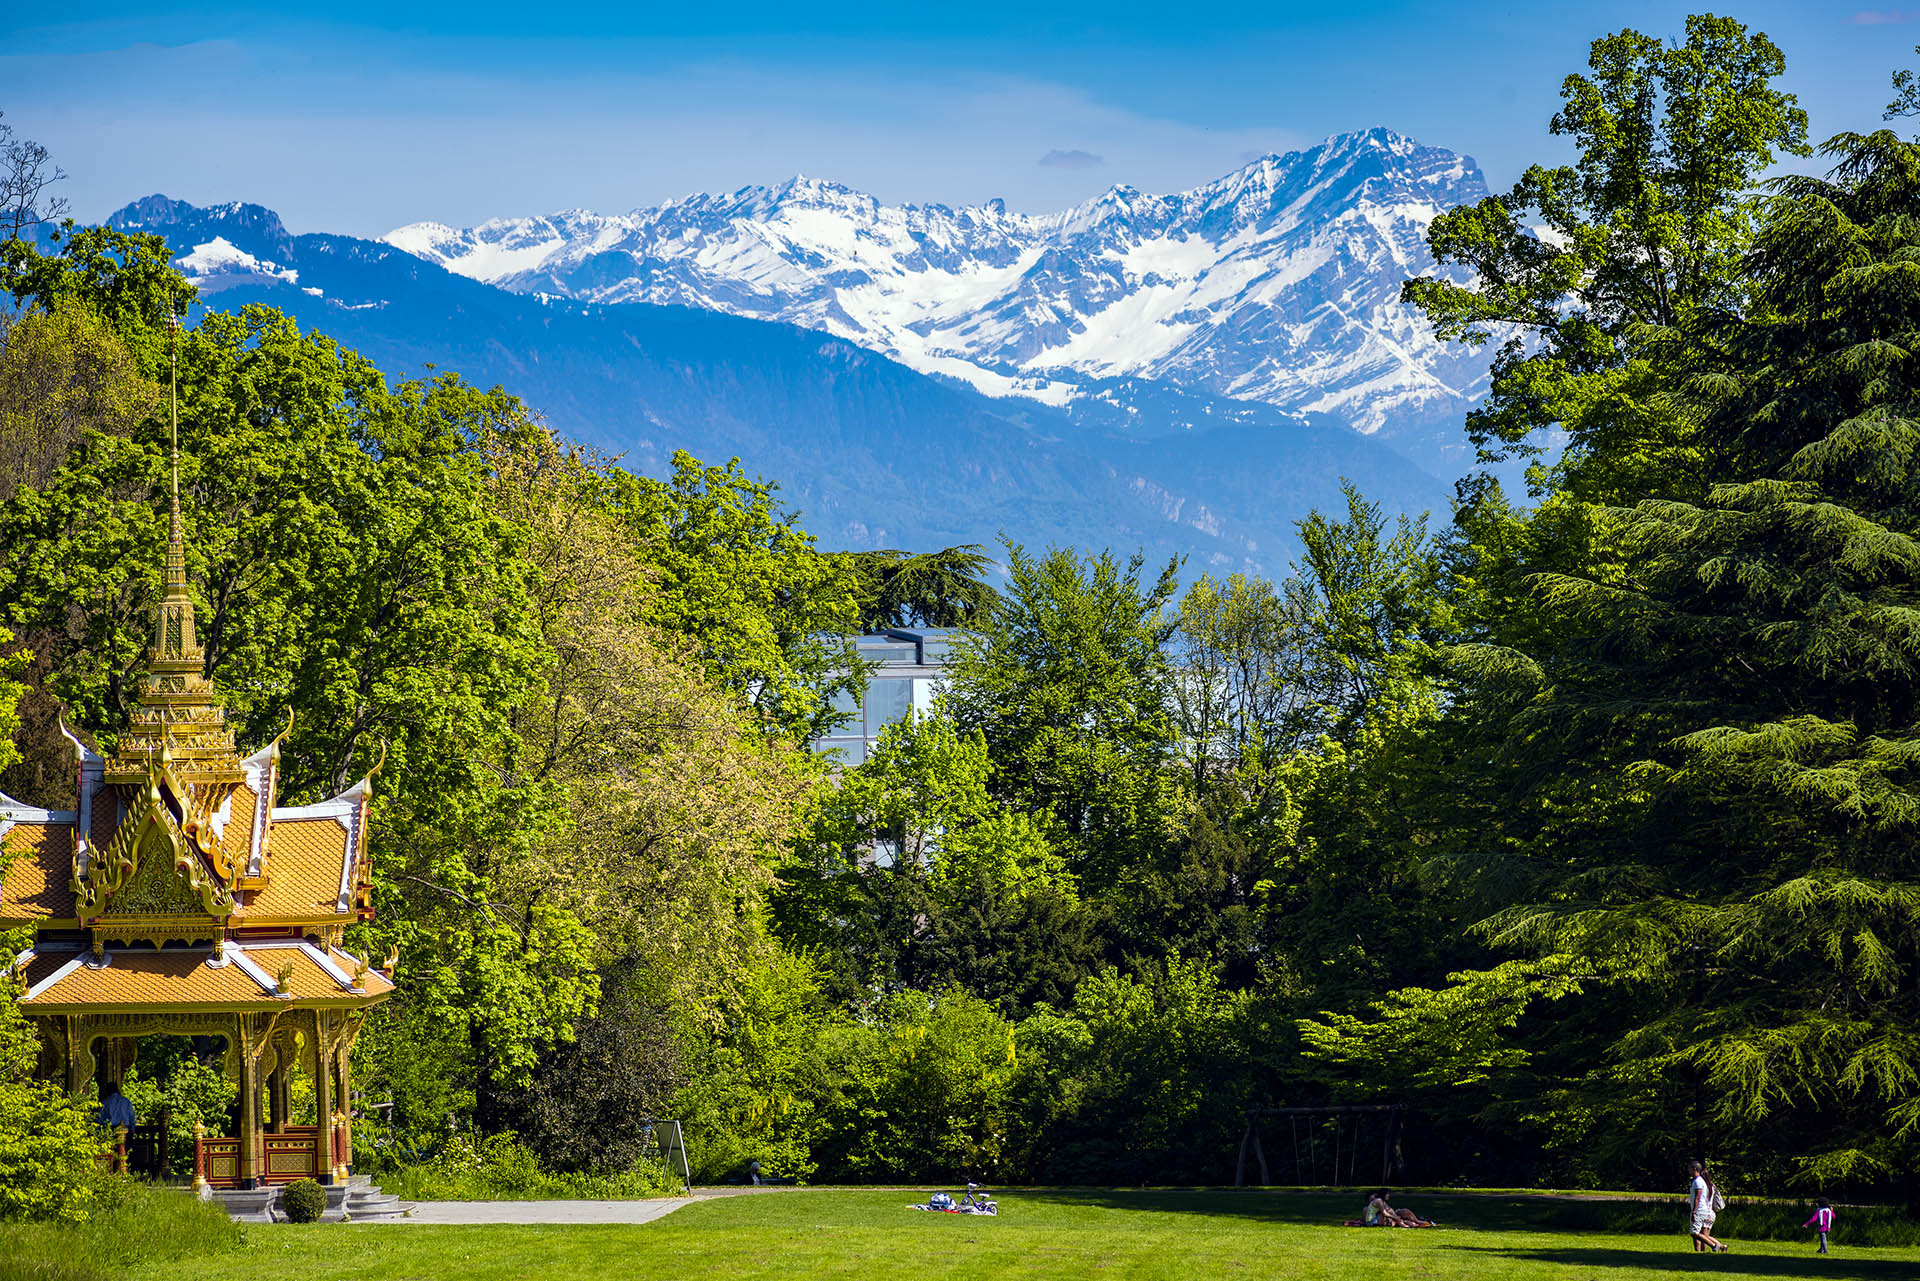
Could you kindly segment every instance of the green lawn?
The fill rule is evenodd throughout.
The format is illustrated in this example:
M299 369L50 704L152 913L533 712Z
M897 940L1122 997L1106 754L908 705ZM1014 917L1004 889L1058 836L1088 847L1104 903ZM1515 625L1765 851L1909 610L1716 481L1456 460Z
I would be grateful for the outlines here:
M1403 1201L1447 1225L1434 1231L1342 1229L1336 1223L1352 1212L1352 1198L1224 1192L1008 1192L998 1219L924 1214L907 1211L908 1193L823 1188L704 1201L647 1226L441 1227L389 1224L252 1227L238 1250L135 1269L134 1277L207 1280L285 1275L308 1281L354 1278L382 1281L604 1277L682 1281L835 1278L869 1281L1011 1281L1018 1278L1324 1278L1354 1281L1543 1278L1630 1281L1678 1273L1757 1278L1812 1276L1879 1281L1910 1281L1920 1274L1920 1248L1851 1249L1818 1258L1809 1242L1742 1242L1737 1205L1720 1220L1734 1252L1723 1256L1694 1255L1684 1235L1543 1229L1539 1224L1566 1216L1567 1202L1404 1196ZM1608 1214L1586 1202L1577 1214Z

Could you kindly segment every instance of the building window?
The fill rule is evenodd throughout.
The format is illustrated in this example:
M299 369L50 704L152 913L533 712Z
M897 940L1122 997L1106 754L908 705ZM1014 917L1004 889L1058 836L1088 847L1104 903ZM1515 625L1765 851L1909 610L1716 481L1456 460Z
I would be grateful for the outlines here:
M865 710L866 733L869 738L877 738L885 726L904 720L912 709L912 681L908 679L876 679L869 682Z

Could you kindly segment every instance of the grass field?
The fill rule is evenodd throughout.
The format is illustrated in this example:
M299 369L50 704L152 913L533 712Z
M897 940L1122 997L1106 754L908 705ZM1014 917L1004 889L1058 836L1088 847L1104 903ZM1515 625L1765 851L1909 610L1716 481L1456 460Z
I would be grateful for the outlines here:
M1020 1278L1180 1279L1321 1278L1362 1281L1539 1278L1628 1281L1679 1274L1755 1278L1824 1277L1857 1281L1910 1281L1920 1274L1920 1248L1847 1248L1822 1259L1808 1241L1743 1242L1737 1205L1721 1217L1730 1255L1695 1255L1679 1230L1659 1234L1542 1227L1567 1216L1570 1203L1541 1199L1403 1197L1447 1226L1434 1231L1344 1229L1334 1225L1353 1211L1352 1198L1227 1192L1008 1192L999 1218L919 1214L904 1208L913 1195L896 1191L809 1189L707 1201L643 1226L439 1227L392 1224L249 1227L238 1248L135 1266L127 1276L175 1281L289 1275L306 1281L444 1279L451 1281L608 1277L681 1281L836 1278L864 1281L1013 1281ZM1577 1215L1612 1215L1604 1205L1579 1203Z

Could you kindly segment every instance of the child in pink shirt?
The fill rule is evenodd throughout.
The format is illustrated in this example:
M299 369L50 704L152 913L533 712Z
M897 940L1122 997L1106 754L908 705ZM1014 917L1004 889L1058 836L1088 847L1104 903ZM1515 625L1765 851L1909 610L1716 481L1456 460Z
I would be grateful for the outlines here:
M1829 1253L1828 1242L1834 1219L1834 1213L1828 1198L1818 1198L1816 1210L1813 1215L1803 1226L1814 1228L1818 1234L1820 1243L1818 1253L1825 1254Z

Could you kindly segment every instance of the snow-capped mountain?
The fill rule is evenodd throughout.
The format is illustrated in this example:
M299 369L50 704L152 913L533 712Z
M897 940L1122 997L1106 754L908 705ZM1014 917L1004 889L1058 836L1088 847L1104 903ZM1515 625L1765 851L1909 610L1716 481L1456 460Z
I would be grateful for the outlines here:
M924 372L962 379L990 396L1024 396L1057 406L1101 400L1106 422L1131 415L1145 435L1194 424L1141 411L1127 387L1147 383L1326 417L1398 439L1456 421L1483 386L1486 359L1440 343L1398 296L1402 280L1433 269L1424 234L1435 214L1488 194L1473 159L1376 129L1333 137L1311 150L1266 157L1194 191L1156 197L1120 186L1079 207L1040 217L1009 212L999 200L974 207L892 206L839 184L802 178L612 215L581 211L489 222L469 230L418 222L388 234L388 243L461 274L509 289L586 301L672 303L804 326L857 342Z
M392 377L420 376L426 366L509 388L566 434L620 456L637 472L665 474L677 449L713 463L738 456L750 471L774 479L824 546L929 548L1011 537L1032 546L1109 547L1186 558L1191 571L1282 573L1295 545L1294 522L1313 508L1336 509L1343 477L1392 510L1438 509L1446 487L1382 441L1253 402L1228 400L1141 379L1111 380L1106 390L1155 423L1189 423L1190 431L1135 432L1115 401L1085 395L1067 410L930 376L854 342L785 323L647 302L599 303L509 292L456 274L386 243L319 233L291 235L273 211L243 201L200 207L155 194L113 213L110 225L163 237L177 266L200 287L199 307L226 310L266 303L367 357Z

